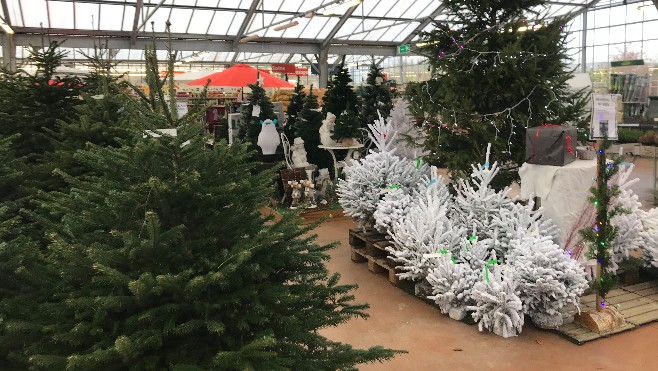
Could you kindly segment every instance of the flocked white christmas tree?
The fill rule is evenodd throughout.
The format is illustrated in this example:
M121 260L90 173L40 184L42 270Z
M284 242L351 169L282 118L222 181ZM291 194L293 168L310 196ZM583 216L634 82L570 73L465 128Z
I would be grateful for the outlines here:
M492 239L495 249L499 256L504 256L508 247L509 239L505 232L512 230L516 227L515 220L496 218L507 211L511 212L513 207L513 201L508 195L510 190L508 186L501 191L497 191L490 187L490 183L499 171L498 164L494 163L489 169L488 158L488 150L485 165L472 166L471 180L460 180L457 189L457 194L454 201L453 218L457 219L461 225L470 226L474 225L480 239Z
M442 251L436 260L435 264L426 277L427 281L431 287L432 295L427 297L435 301L441 309L442 313L447 314L452 318L456 320L461 320L466 316L468 306L474 304L471 295L471 291L476 282L482 278L478 270L473 270L469 264L457 262L450 252L446 251Z
M393 244L387 248L392 258L401 265L397 268L402 272L397 275L403 279L408 279L416 281L420 281L425 278L435 262L436 257L428 257L429 254L435 254L441 251L457 252L466 237L466 229L455 224L448 216L449 204L440 198L435 196L433 192L426 192L413 205L405 217L393 223L392 234Z
M641 219L643 226L643 230L640 234L642 250L643 253L641 257L645 262L645 265L649 267L654 267L658 268L658 208L653 208L648 211L644 211L640 210Z
M551 240L561 246L560 236L560 232L556 225L551 220L544 217L542 208L535 210L534 198L530 197L527 204L513 202L500 209L500 213L492 215L491 224L495 226L498 240L497 246L504 246L508 247L511 239L521 239L530 236L538 237L543 236L550 236ZM502 253L501 249L497 249L498 254Z
M395 139L397 135L380 115L379 121L368 125L369 131L369 136L376 148L361 160L353 162L345 170L347 180L340 180L337 189L340 204L344 210L345 214L358 221L361 227L374 224L374 213L378 205L389 189L400 188L410 191L418 183L422 176L429 174L429 167L423 164L418 170L413 161L409 159L400 157L395 155Z
M376 209L373 215L375 222L374 226L378 231L383 233L389 231L396 220L399 220L405 216L410 208L412 203L413 197L409 192L404 189L397 187L386 190L386 192L382 200L377 204Z
M424 156L425 154L422 149L422 145L424 141L424 133L415 124L415 120L410 114L408 108L408 104L403 98L398 98L386 121L390 123L392 129L398 133L396 140L397 144L397 149L396 154L402 157L413 159Z
M473 317L478 323L478 327L481 332L485 329L505 338L515 336L522 331L524 320L523 305L519 295L518 285L513 276L510 272L505 270L488 266L488 279L482 280L476 283L473 288L471 294L475 304L467 309L473 310Z
M516 279L525 311L531 318L534 323L543 328L556 328L563 324L563 319L560 309L570 304L575 305L578 309L580 301L579 297L588 287L588 281L583 267L558 245L553 242L550 236L527 236L521 239L512 239L506 263L511 269Z
M640 247L642 243L642 239L641 234L643 230L641 206L638 195L629 187L639 181L638 177L629 181L634 165L628 166L619 166L617 182L620 192L616 202L627 212L616 215L611 221L612 225L616 226L618 232L616 238L611 244L613 262L617 264L624 260L628 259L630 251Z

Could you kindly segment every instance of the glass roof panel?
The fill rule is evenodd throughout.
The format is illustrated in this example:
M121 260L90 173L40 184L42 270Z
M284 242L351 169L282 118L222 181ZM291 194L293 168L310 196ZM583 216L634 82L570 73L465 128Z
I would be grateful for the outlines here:
M324 40L333 29L338 23L340 19L333 17L329 18L327 18L327 22L326 23L320 30L315 39Z
M171 33L183 33L187 32L187 29L191 19L193 13L193 9L171 9L171 12L169 16L169 19L171 23Z
M246 16L246 14L242 13L235 13L235 17L232 18L232 22L225 25L221 25L222 21L223 22L227 23L228 20L221 20L216 16L213 23L213 28L218 25L222 28L225 27L229 27L228 30L223 33L217 33L211 30L209 33L212 34L219 34L236 35L240 28L240 27Z
M123 8L123 12L124 12L122 16L123 22L121 29L121 30L126 31L132 31L133 24L135 11L135 8L130 6L124 6Z
M122 30L122 24L120 20L124 17L124 9L131 12L126 11L125 17L132 19L134 18L134 8L127 7L118 5L101 5L100 12L100 19L96 23L98 24L98 28L102 30ZM52 9L55 7L51 7L51 16L52 14ZM57 7L61 6L59 3Z
M22 0L22 8L26 13L24 19L27 27L39 27L43 24L43 27L48 27L48 16L47 11L46 4L45 0Z
M216 12L217 14L214 14L215 12L206 10L195 10L191 19L187 32L194 34L205 34L209 27L211 20L213 17L225 17L226 12Z
M440 5L436 2L432 0L418 0L414 2L414 6L402 14L401 13L400 18L411 18L416 19L430 16Z
M23 26L23 20L21 16L20 0L7 0L7 4L10 18L12 25L19 26ZM4 15L4 10L3 13Z
M373 20L365 19L357 28L350 37L347 38L350 40L363 40L363 39L367 33L361 32L364 31L371 30L377 26L375 25L379 22L375 20ZM388 22L393 23L390 21L385 21ZM360 22L362 21L357 21Z
M263 35L267 37L281 37L285 30L279 31L274 31L275 25L263 31L259 32L259 35ZM282 21L290 18L290 16L284 15L275 15L270 23L274 23ZM294 27L300 27L302 23L305 23L306 19L296 19L300 24ZM289 22L286 22L279 25L279 26L284 25ZM257 15L255 17L259 18L262 16Z
M262 1L258 8L259 9L261 9L261 6L264 6L265 10L275 11L280 9L283 10L282 5L288 1L282 0L265 0L267 1ZM292 3L294 2L289 2Z
M98 22L99 6L98 4L80 3L75 3L75 13L76 29L91 29L98 28ZM92 24L97 26L93 28ZM73 24L68 26L72 28Z
M275 16L274 14L269 14L257 13L259 14L254 14L252 18L250 27L247 28L246 34L251 34L255 31L260 29L264 27L263 25L269 25L272 23ZM265 30L257 31L261 37L265 32ZM282 18L280 19L285 19L285 16L278 16Z
M63 2L61 3L57 3L54 7L52 2L50 5L51 27L54 28L71 28L71 18L73 14L73 9L74 3L67 3Z
M354 11L353 16L360 16L364 14L371 16L384 16L391 11L398 1L394 0L381 0L376 2L368 1L363 1L359 7Z

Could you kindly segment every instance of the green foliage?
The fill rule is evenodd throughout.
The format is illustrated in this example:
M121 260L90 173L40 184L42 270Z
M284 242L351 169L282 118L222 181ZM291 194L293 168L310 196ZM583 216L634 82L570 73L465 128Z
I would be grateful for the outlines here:
M351 109L354 110L358 107L358 98L351 85L352 80L347 69L342 62L336 69L336 73L330 82L328 88L323 97L323 103L322 112L325 117L327 112L331 112L338 118L344 111L348 109L348 103L352 105Z
M304 92L304 86L300 84L300 79L298 79L297 84L293 92L290 102L288 106L287 113L288 117L286 125L284 128L284 132L291 143L297 135L296 130L296 123L299 115L303 108L305 102L306 96Z
M618 138L617 143L637 143L640 141L640 137L643 135L643 131L636 129L622 128L618 128Z
M271 102L267 96L265 90L257 84L248 84L252 91L248 99L249 105L243 108L243 113L238 130L238 137L248 143L250 143L255 147L257 147L257 141L261 128L260 120L275 119L274 108ZM254 105L260 105L260 114L257 116L252 116Z
M12 149L17 157L24 158L27 165L24 172L23 197L39 190L57 190L61 185L52 175L53 165L44 157L55 150L56 143L54 138L58 136L61 128L57 122L76 118L76 110L73 108L81 102L78 98L82 88L81 80L71 77L58 78L53 75L65 54L59 51L59 43L54 42L43 48L31 47L28 60L36 66L37 70L34 75L30 75L21 70L17 73L6 72L0 75L0 137L4 138L19 134L12 142Z
M566 34L562 28L570 19L557 17L549 22L536 21L544 26L527 32L517 32L530 9L546 3L542 0L483 1L479 0L448 0L443 2L449 17L459 25L437 24L435 30L421 34L422 41L428 44L417 51L428 57L433 77L428 81L407 86L407 96L413 116L425 119L424 126L428 135L424 143L430 154L427 159L430 163L442 162L457 178L470 174L470 164L484 158L483 150L488 142L492 142L492 160L504 165L493 186L497 188L509 185L511 181L518 178L517 168L524 161L525 127L533 127L546 123L559 124L583 122L585 101L582 92L571 93L566 82L573 76L566 68Z
M386 360L398 352L380 347L361 350L322 337L318 330L364 316L367 305L354 303L353 285L341 285L337 274L330 275L324 264L333 245L317 245L309 232L314 226L303 228L291 217L271 225L258 211L267 202L275 169L255 174L249 144L228 146L223 140L208 148L205 138L199 135L201 119L196 113L177 120L162 98L162 81L150 77L150 95L126 105L127 115L142 123L117 145L89 144L74 155L89 173L78 178L59 172L69 185L61 192L41 193L37 200L38 208L33 214L45 227L48 240L44 250L25 237L0 244L0 363L1 369L68 370L91 370L330 369L354 369L355 364ZM178 128L177 136L143 137L143 129L159 129L168 125ZM19 220L5 218L0 207L0 237Z
M359 120L352 110L348 109L337 119L332 138L337 141L344 138L355 138L359 137L362 133L360 129Z
M382 72L382 68L378 67L373 63L370 67L362 95L361 116L362 126L365 127L370 124L379 119L379 115L385 118L389 117L391 111L393 107L392 95L390 87Z
M616 203L613 207L612 200L619 195L620 191L618 185L608 186L609 182L618 171L623 156L618 156L613 163L607 163L605 152L610 146L611 142L605 139L602 147L598 150L597 175L597 186L591 188L591 194L589 201L596 206L596 221L594 227L586 227L579 232L589 244L588 255L589 259L596 259L601 266L600 279L593 282L592 286L602 298L605 298L610 289L614 286L616 277L610 270L612 260L610 244L615 240L619 229L609 222L614 216L629 212Z
M319 106L316 97L313 93L313 87L311 86L303 108L296 122L296 129L297 137L301 137L304 141L304 146L307 153L307 158L309 163L317 165L319 169L324 168L330 168L334 165L329 153L325 150L317 147L321 144L320 140L319 129L322 126L323 114L318 111Z

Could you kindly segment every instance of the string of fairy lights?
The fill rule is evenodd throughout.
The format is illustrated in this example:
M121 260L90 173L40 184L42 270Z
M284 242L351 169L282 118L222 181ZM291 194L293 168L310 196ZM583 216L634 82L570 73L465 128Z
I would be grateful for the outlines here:
M516 121L513 112L527 102L527 119L525 123L521 123L527 129L533 117L532 103L530 99L539 89L546 92L551 99L544 107L550 116L556 113L550 108L554 103L559 101L555 93L556 86L545 84L537 84L523 97L511 106L499 111L490 113L479 113L467 112L461 109L454 107L449 108L434 100L430 90L430 85L438 80L437 76L433 76L429 81L425 81L421 88L434 106L439 107L443 111L448 111L452 112L451 116L453 129L458 128L458 113L471 119L478 119L488 121L494 127L496 140L501 130L497 123L502 116L510 125L510 133L507 140L507 149L511 154L512 140L515 133ZM510 59L520 60L521 65L534 58L548 58L548 54L523 51L512 52L490 51L479 51L468 46L486 32L498 31L505 32L509 23L502 23L482 30L464 41L459 41L442 29L436 29L450 38L456 50L449 52L440 49L436 54L437 59L445 60L449 63L454 61L464 53L468 52L473 53L469 69L456 70L459 72L472 73L482 60L486 58L488 63L493 62L494 66L504 63ZM441 118L437 117L438 124L431 123L426 116L422 125L438 127L438 138L440 143L441 129L446 126ZM533 22L531 26L521 26L526 30L535 30L545 27L542 23ZM419 106L424 112L428 112L425 108L422 99L418 99ZM562 30L565 26L561 23L558 27ZM528 23L522 19L521 24ZM511 29L506 30L510 32L515 32ZM412 101L416 100L411 96ZM571 104L569 101L564 104Z

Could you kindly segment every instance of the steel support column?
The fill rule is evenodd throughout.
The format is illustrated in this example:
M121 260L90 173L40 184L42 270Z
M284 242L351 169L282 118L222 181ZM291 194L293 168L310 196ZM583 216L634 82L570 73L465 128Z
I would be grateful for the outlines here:
M321 49L318 61L319 69L319 88L327 88L329 79L328 53L328 49Z
M16 48L13 41L13 35L4 33L1 35L3 58L3 66L10 71L14 72L17 68L16 61Z
M581 72L587 72L587 47L586 49L587 43L587 21L588 19L587 15L587 11L582 13L582 19L583 23L582 32L581 55Z

